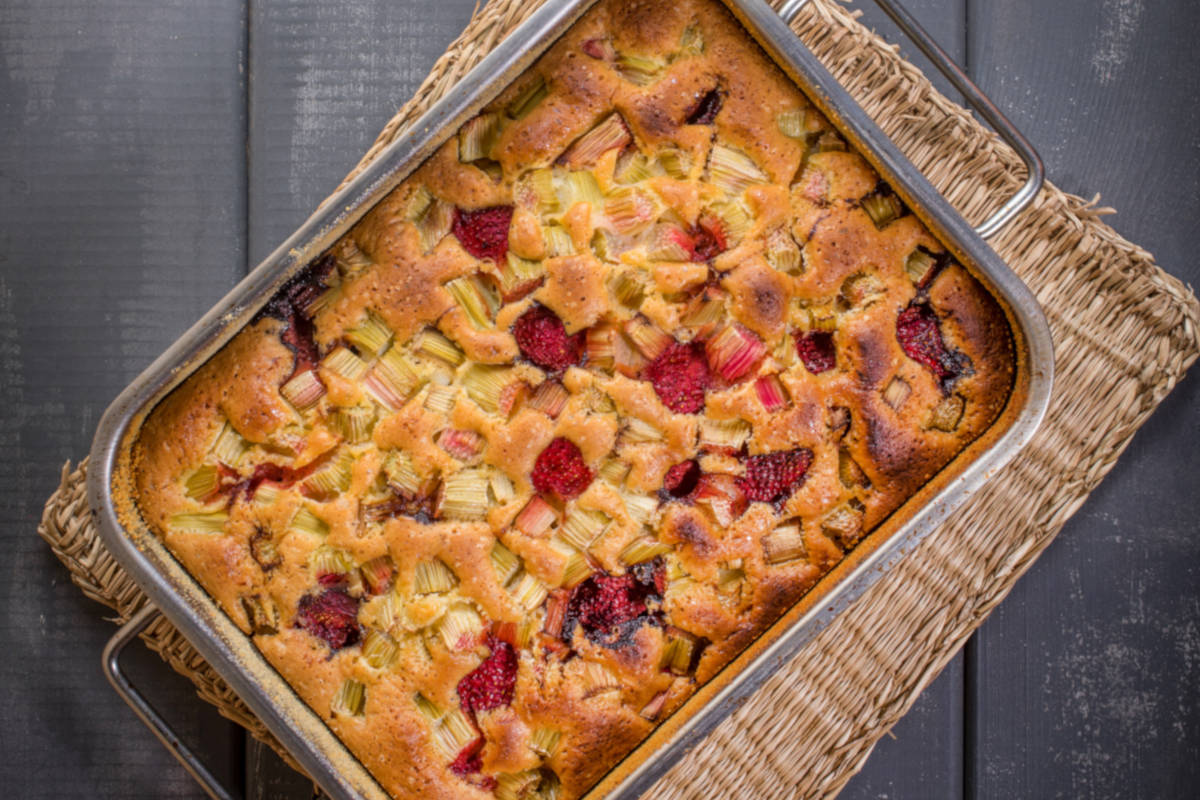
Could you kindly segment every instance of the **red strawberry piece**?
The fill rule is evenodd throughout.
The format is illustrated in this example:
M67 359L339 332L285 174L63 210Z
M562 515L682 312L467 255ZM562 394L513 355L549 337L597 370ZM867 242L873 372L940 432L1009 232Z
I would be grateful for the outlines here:
M946 348L935 312L927 303L912 303L897 318L897 338L906 355L929 369L939 380L944 388L964 371L965 357Z
M326 290L328 277L335 265L335 258L328 254L311 264L285 284L263 310L259 316L270 316L281 320L285 326L280 338L292 351L295 357L293 369L287 380L299 373L313 369L319 360L319 352L313 338L314 329L305 309Z
M689 497L697 487L701 477L701 469L699 464L696 460L692 459L674 465L667 472L664 478L664 490L672 497L680 499Z
M564 500L572 499L582 493L592 482L593 474L584 461L580 450L574 443L565 438L560 437L553 440L537 457L531 476L532 485L538 493L554 494Z
M490 259L497 262L505 257L508 247L508 233L513 212L513 206L496 206L488 208L470 211L456 208L451 231L466 251L475 257L482 260Z
M458 683L457 690L463 710L473 716L476 712L488 710L511 704L516 680L518 661L516 652L510 644L490 635L487 643L492 652L481 664Z
M691 254L691 262L707 262L724 252L728 246L723 224L719 219L705 214L699 218L696 224L688 227L687 234L690 241L687 246Z
M705 403L705 392L711 381L708 364L703 345L699 342L685 343L672 342L645 368L645 376L651 383L660 399L668 408L677 413L691 414L701 412Z
M313 636L322 640L333 650L338 650L356 643L360 640L361 631L357 621L359 602L340 588L328 588L317 594L304 595L299 602L296 626L306 631Z
M723 98L719 89L713 88L703 95L692 109L688 113L686 120L688 124L698 124L707 125L712 123L722 107Z
M749 456L746 460L746 474L739 479L739 484L745 493L747 500L775 503L783 501L797 488L802 484L813 459L812 451L806 448L797 448L792 450Z
M482 768L481 752L485 741L482 735L462 749L450 766L451 771L460 776L465 776L481 772Z
M576 626L582 627L587 638L597 644L612 648L629 645L636 630L651 619L647 601L661 599L662 588L661 581L662 566L660 560L638 565L631 571L622 575L596 574L581 583L573 589L567 604L561 636L566 643L571 643Z
M579 363L583 354L584 338L583 331L568 336L563 323L555 313L545 306L535 305L519 317L513 325L513 332L522 355L537 366L553 371L558 371Z
M832 332L827 331L810 331L796 336L797 353L807 369L814 374L819 374L833 368L836 364L836 354Z

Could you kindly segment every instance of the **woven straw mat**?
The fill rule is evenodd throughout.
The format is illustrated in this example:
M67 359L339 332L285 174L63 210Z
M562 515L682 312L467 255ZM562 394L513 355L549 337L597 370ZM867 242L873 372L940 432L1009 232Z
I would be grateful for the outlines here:
M1112 467L1138 428L1200 353L1200 305L1184 285L1155 266L1151 254L1126 241L1098 219L1106 211L1048 185L1031 206L991 244L1033 289L1049 317L1056 345L1057 380L1048 417L1031 444L990 483L867 592L657 783L648 795L665 800L714 797L779 797L781 786L791 786L795 797L833 797L862 765L876 742L902 716ZM991 133L933 89L922 74L833 0L816 0L807 6L793 28L925 174L968 219L980 220L1016 189L1023 175L1018 158ZM122 623L141 607L146 598L105 551L94 530L84 492L85 462L73 471L64 466L62 485L48 502L39 531L86 595L114 609ZM491 0L441 58L414 97L390 121L355 173L446 91L538 5L527 0ZM147 644L195 684L202 698L294 762L216 673L170 624L160 618L143 636Z

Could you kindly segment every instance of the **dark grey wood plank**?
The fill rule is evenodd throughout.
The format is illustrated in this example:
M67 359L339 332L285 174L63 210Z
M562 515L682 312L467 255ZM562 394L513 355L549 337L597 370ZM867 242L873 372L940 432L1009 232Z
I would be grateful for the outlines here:
M449 0L433 3L350 0L332 5L311 0L260 0L251 4L250 34L249 253L254 262L264 257L307 217L356 163L397 108L412 95L436 59L465 26L475 5L474 0ZM264 799L306 796L312 786L292 771L268 748L250 740L247 753L247 797Z
M0 129L0 524L6 558L0 594L0 677L7 691L0 727L0 781L9 797L201 797L199 789L109 688L98 669L101 647L114 630L101 607L83 598L34 532L43 502L55 486L62 461L86 454L96 420L113 396L222 293L242 270L244 116L240 65L243 55L243 11L238 0L214 0L200 5L180 0L9 0L0 12L0 103L5 123ZM240 730L200 708L190 685L152 658L150 671L135 653L132 661L163 711L227 780L240 770Z
M1140 798L1193 797L1200 782L1200 724L1198 655L1200 651L1200 548L1194 504L1197 471L1200 467L1200 381L1192 374L1139 434L1112 474L980 632L967 677L973 705L971 795L977 797L1047 797ZM1193 41L1200 24L1200 7L1193 3L1151 3L1140 0L1069 0L1038 4L971 0L970 47L972 73L1025 130L1046 158L1051 179L1084 196L1103 191L1103 200L1122 210L1111 222L1117 230L1155 253L1164 267L1194 284L1200 277L1194 250L1200 202L1200 58Z

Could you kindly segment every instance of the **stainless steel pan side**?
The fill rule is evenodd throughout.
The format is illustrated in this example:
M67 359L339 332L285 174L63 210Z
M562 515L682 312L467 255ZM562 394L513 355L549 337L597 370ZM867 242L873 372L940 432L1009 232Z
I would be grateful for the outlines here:
M130 507L128 445L153 405L232 337L287 279L328 247L450 135L515 78L596 0L550 0L387 149L162 355L117 398L101 420L92 448L87 492L105 544L168 619L178 627L332 798L385 797L373 779L260 655L255 647L176 561ZM1004 428L965 466L864 558L846 567L822 599L759 652L665 738L656 739L653 756L635 750L616 782L606 780L599 789L619 798L634 798L783 664L1011 458L1032 435L1045 412L1052 382L1053 354L1048 326L1032 294L937 191L929 184L762 0L722 0L773 59L790 74L943 242L986 283L1007 309L1023 355L1023 390L1015 395Z

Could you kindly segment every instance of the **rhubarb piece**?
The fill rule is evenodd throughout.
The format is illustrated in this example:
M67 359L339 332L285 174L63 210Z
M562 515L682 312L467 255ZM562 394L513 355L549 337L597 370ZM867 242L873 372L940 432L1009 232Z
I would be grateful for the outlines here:
M809 372L815 375L833 369L836 365L836 351L832 333L824 331L810 331L796 335L796 350L801 360Z
M665 64L656 59L629 54L618 54L616 59L617 71L622 77L638 86L646 86L653 82Z
M676 57L697 56L703 54L704 50L704 37L697 23L692 23L687 26L681 35L680 48Z
M280 392L284 399L299 411L303 412L313 407L326 392L326 388L317 375L316 370L307 370L297 374L280 387Z
M425 186L420 186L409 199L405 212L405 218L414 224L418 233L424 254L430 252L451 229L454 217L454 207L439 198L434 198Z
M257 527L249 541L249 545L252 557L257 562L264 572L268 572L281 565L283 560L274 541L272 533L268 529Z
M502 773L496 777L495 794L496 800L558 800L561 790L561 784L557 776L550 770L544 768L524 771L520 773Z
M750 502L758 501L778 504L785 500L796 489L803 484L807 471L813 460L813 452L805 447L796 449L749 456L746 460L746 472L738 481Z
M871 483L863 470L844 447L839 449L839 480L843 486L848 488L861 487L870 487Z
M925 278L935 266L938 260L935 256L922 247L917 247L907 258L905 264L905 271L912 283L919 287L924 286L926 282Z
M774 269L789 274L797 275L803 271L803 257L798 245L791 234L785 228L777 228L768 235L765 255L768 262Z
M722 248L737 246L750 231L753 225L753 220L747 208L738 200L714 205L710 209L715 218L719 220L724 238Z
M742 559L736 559L727 563L720 564L718 569L717 586L718 592L724 595L732 595L739 594L746 575L744 569L744 563Z
M541 76L537 76L533 81L526 85L507 107L506 112L509 117L514 120L521 120L530 113L547 96L548 92L545 81Z
M414 575L413 592L418 595L446 593L458 585L458 579L452 570L440 559L435 558L427 561L418 562L415 568Z
M461 127L458 133L458 156L460 162L468 163L481 159L490 158L492 149L499 135L501 128L500 115L493 113L487 113L478 116L470 120Z
M362 633L357 621L359 601L351 597L342 588L327 588L316 594L309 594L301 597L297 613L296 627L325 642L332 650L336 651L359 642Z
M366 700L366 685L356 680L347 678L342 683L331 702L331 716L363 716Z
M454 406L457 389L451 385L439 383L431 383L423 404L425 409L443 416L449 416Z
M366 316L360 324L346 332L345 338L358 352L362 356L366 358L372 358L382 353L390 344L393 338L393 333L379 316L372 311L368 310Z
M399 645L389 634L376 630L370 630L364 639L362 651L363 658L369 666L378 669L389 669L395 662L399 654Z
M650 423L635 417L630 417L625 420L625 428L621 431L620 444L631 444L661 442L666 437L663 431Z
M670 553L673 549L671 545L657 540L649 536L643 536L629 543L619 555L619 559L623 565L628 566L649 562L659 557Z
M300 488L305 495L317 499L327 499L346 491L352 483L354 456L348 450L343 450L334 457L329 460L302 483Z
M616 51L608 38L592 38L583 42L581 46L581 50L590 57L599 60L612 62L616 57Z
M514 187L514 195L522 206L542 216L553 214L559 211L559 200L555 186L554 173L551 168L539 168L525 173L518 179Z
M691 497L692 502L709 510L718 524L724 527L730 524L744 513L748 505L748 500L738 478L732 475L708 473L702 475L698 484Z
M768 564L778 564L806 557L807 553L800 524L796 521L778 527L762 538L764 557Z
M949 433L956 431L965 409L965 400L961 395L953 394L941 400L931 413L927 427Z
M511 369L507 367L479 364L472 364L463 375L462 383L467 395L485 411L490 413L508 415L511 411L520 382L515 378Z
M903 204L897 196L884 186L861 200L861 205L874 224L877 229L881 230L889 224L899 218L904 212Z
M548 594L548 588L535 577L527 572L523 572L513 580L510 592L516 604L527 611L531 611L541 606Z
M807 113L806 109L792 109L780 113L776 118L777 126L780 132L791 139L804 139L807 133L806 128Z
M272 635L278 632L279 612L272 598L268 595L256 595L242 596L240 600L250 626L251 633L255 635Z
M448 609L438 623L438 633L448 649L459 651L472 650L478 645L485 626L480 615L469 604L459 603Z
M389 555L382 555L367 561L360 568L361 573L368 592L372 595L380 595L391 589L396 571L395 563Z
M686 343L672 342L645 368L645 376L651 383L656 393L665 406L675 413L688 414L698 413L704 408L706 391L711 381L708 362L705 356L704 346L698 342Z
M614 112L590 130L579 137L559 156L557 163L573 169L594 165L601 155L611 149L623 149L632 142L632 137L626 124L620 114Z
M887 384L882 393L882 397L885 403L895 410L899 409L907 399L911 393L911 388L905 380L899 377L895 377Z
M656 721L665 705L667 697L667 691L657 693L641 710L638 715L652 722Z
M482 275L476 274L448 281L444 286L473 327L479 330L490 328L500 307L500 297Z
M620 235L631 236L648 228L659 215L662 209L661 205L654 195L635 186L621 186L614 190L603 203L603 210L613 229Z
M236 468L250 447L249 443L240 435L227 420L211 446L210 451L220 464Z
M524 259L509 251L506 256L504 263L499 267L499 283L502 299L506 302L516 302L537 289L545 280L545 270L540 262Z
M468 430L446 429L437 434L436 443L447 453L458 460L466 462L473 460L482 450L486 441L478 432Z
M355 568L354 559L346 551L327 545L321 545L311 553L308 560L309 570L322 583L330 582L323 580L330 577L337 579L331 583L339 583L352 573Z
M659 151L656 156L656 161L670 177L680 180L685 180L690 176L692 163L691 155L686 151L673 147L667 147Z
M530 749L539 756L545 759L552 757L557 750L561 737L561 732L553 728L545 727L540 727L534 730L530 738Z
M482 469L463 469L445 478L442 494L437 512L440 518L464 521L476 521L485 519L489 505L488 484L488 474Z
M754 369L766 353L766 347L756 335L737 323L728 326L707 342L705 350L711 367L725 382L732 382L744 376Z
M552 506L539 496L534 495L514 520L514 526L527 535L537 537L543 536L557 521L557 514Z
M937 317L930 305L923 303L912 303L897 318L897 338L906 355L929 369L939 380L944 391L963 373L967 365L965 357L946 348Z
M700 97L694 106L688 112L686 118L687 124L700 125L711 125L721 109L723 101L723 95L719 88L713 88Z
M844 438L850 429L852 421L852 416L849 408L842 406L833 406L829 409L830 413L829 426L831 437L834 441L839 441Z
M188 475L184 482L185 494L191 499L201 502L205 501L216 493L219 489L218 468L214 465L202 465Z
M348 444L360 444L369 440L375 424L376 416L374 407L356 406L338 408L331 417L332 425Z
M521 560L501 543L496 540L490 553L490 559L500 585L506 585L521 568Z
M624 333L639 351L648 359L654 360L667 348L673 343L672 337L659 329L652 323L644 317L638 316L627 321L624 326Z
M545 244L547 256L552 258L573 255L575 251L574 245L569 233L561 225L551 224L543 227L543 237Z
M457 691L463 711L470 715L511 704L516 682L518 662L517 654L510 644L495 637L490 637L486 643L492 652L481 664L458 683Z
M564 172L558 188L558 195L561 206L567 212L578 203L585 202L595 209L600 207L604 199L603 194L597 181L592 172L585 170L577 170ZM572 245L566 248L554 250L554 255L566 255L575 251ZM547 247L549 252L549 240L547 236Z
M580 332L569 336L561 319L546 306L534 305L517 319L512 330L518 346L523 356L536 365L550 371L557 372L579 363L583 355L584 337Z
M848 148L844 139L833 130L828 130L821 134L817 141L817 148L818 152L845 152Z
M407 496L413 496L418 492L421 482L410 457L406 452L396 450L390 453L386 459L383 468L383 474L387 484L396 493Z
M843 548L848 549L854 546L863 534L863 522L865 510L863 503L852 497L848 502L837 507L824 518L821 523L822 533L838 542Z
M169 519L168 526L174 530L187 533L210 534L219 534L224 532L224 527L230 517L225 509L208 512L186 513L173 514Z
M583 492L593 480L593 473L587 466L578 447L568 439L560 437L555 439L538 455L531 474L531 480L535 490L544 494L553 494L565 501L574 498Z
M719 143L713 146L710 155L708 167L708 181L729 195L737 196L752 184L767 182L767 177L750 157L741 151Z
M455 707L446 711L441 717L433 732L435 743L447 759L453 758L456 764L464 752L472 750L477 753L481 745L476 728L464 713ZM461 769L469 769L468 764L459 765Z
M742 419L737 418L726 420L705 419L700 420L699 445L702 450L711 450L728 452L732 453L740 450L748 440L752 432L751 424Z
M656 562L648 562L622 575L596 574L576 586L571 592L565 613L561 636L565 643L570 644L576 628L582 628L585 636L594 643L609 648L619 648L629 644L638 628L653 621L648 603L661 601L659 569L655 567Z
M356 382L362 379L366 374L369 368L368 364L347 348L339 346L327 355L322 363L324 367L333 373L349 381Z
M315 515L307 507L301 507L293 517L289 525L289 531L311 536L322 538L326 537L330 530L329 525Z
M857 273L847 278L843 283L836 302L838 309L843 312L858 307L866 305L886 290L881 283L874 275L867 273Z
M683 325L696 331L698 335L712 330L724 317L724 307L725 293L717 287L709 286L700 294L693 298L680 321Z
M645 155L634 150L627 150L619 156L614 172L614 179L619 183L627 185L639 183L653 176L650 162Z
M759 400L766 411L774 413L786 408L790 398L778 375L773 374L761 377L756 382L755 387Z
M531 395L527 404L529 408L542 412L552 419L556 419L568 402L570 395L560 382L553 380L546 380L537 387Z
M419 336L414 345L414 352L419 355L437 359L452 367L457 367L466 359L462 350L449 338L434 328L427 328Z
M505 205L473 210L455 209L451 231L466 251L476 258L498 262L503 259L508 249L508 234L514 207Z
M663 489L671 498L684 499L689 497L697 486L701 476L700 464L693 459L676 464L669 468L664 477Z
M562 527L560 534L561 538L579 550L586 551L595 541L601 537L611 522L611 518L602 512L596 510L575 508L567 517Z
M669 625L664 631L665 642L660 661L660 669L668 671L677 676L686 677L693 675L706 641L682 629Z
M690 241L690 260L694 262L708 262L726 250L728 245L724 222L716 216L705 214L700 217L696 225L690 226L687 231Z
M588 366L603 370L610 370L614 367L615 345L615 340L618 335L616 329L609 325L598 325L587 330L585 350L587 358L586 362Z
M617 303L632 311L638 311L645 299L646 288L641 276L641 271L629 269L619 269L612 274L606 284Z

